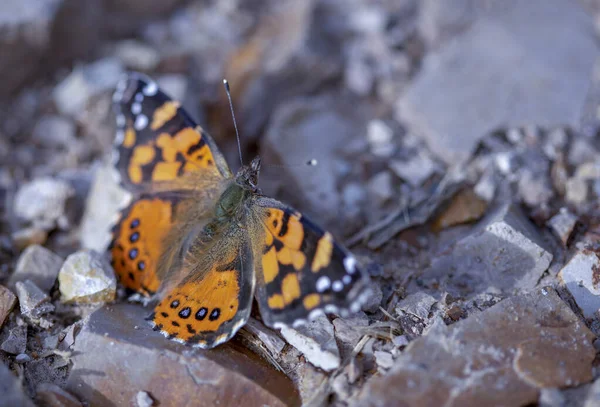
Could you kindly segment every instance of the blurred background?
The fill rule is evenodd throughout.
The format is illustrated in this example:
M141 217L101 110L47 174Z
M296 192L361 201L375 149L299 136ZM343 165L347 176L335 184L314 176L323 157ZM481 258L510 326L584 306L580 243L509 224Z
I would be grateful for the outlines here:
M599 56L600 2L595 0L264 0L1 0L0 5L0 283L7 281L22 250L38 243L64 257L84 247L104 252L110 236L107 230L123 198L111 175L110 153L115 132L111 93L124 73L135 70L153 77L167 94L178 100L216 141L234 172L239 166L235 133L221 79L229 80L246 163L259 153L264 160L260 183L264 192L296 207L333 232L352 248L374 279L375 299L363 308L365 324L383 322L388 333L410 332L407 337L392 345L391 337L368 349L385 352L364 371L384 373L393 365L392 353L420 335L429 323L427 310L417 324L387 318L404 297L428 288L437 301L448 294L465 301L443 315L447 325L468 316L478 295L493 292L483 309L517 289L536 287L539 281L554 285L578 229L598 230L600 187L598 126L600 122L600 73ZM530 237L539 234L553 242L541 266L538 254L515 254L511 270L526 266L527 283L498 272L498 263L488 265L489 274L468 274L482 258L466 260L473 251L468 239L480 240L472 224L499 206L522 210L511 225L532 221ZM57 326L67 327L74 319L59 314ZM357 391L336 389L337 398L346 399ZM501 209L496 219L507 219L512 210ZM303 397L311 393L311 383L304 381ZM303 165L313 158L319 161L317 167ZM510 253L521 241L501 250Z

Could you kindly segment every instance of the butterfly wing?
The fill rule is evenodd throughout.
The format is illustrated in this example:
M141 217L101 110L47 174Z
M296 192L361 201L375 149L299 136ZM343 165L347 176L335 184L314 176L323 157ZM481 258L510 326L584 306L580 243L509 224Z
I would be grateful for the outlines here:
M150 318L156 330L160 330L168 338L206 349L211 348L227 341L246 323L250 314L255 284L252 256L246 232L234 221L223 227L225 232L219 232L219 226L205 225L194 238L177 268L182 271L177 274L183 278L165 282L160 294L163 299L158 304ZM179 259L170 259L177 264Z
M154 295L169 270L159 268L159 261L165 252L174 252L177 248L171 243L177 240L167 238L172 230L180 231L188 223L197 221L210 210L228 178L232 177L230 171L211 137L199 127L179 105L160 90L152 80L140 74L132 73L120 82L114 96L117 125L117 134L115 142L115 165L119 171L122 184L135 195L132 201L121 213L119 220L112 230L113 237L110 249L114 269L123 285L146 296ZM176 212L181 212L185 216L176 216Z
M254 264L257 276L257 298L263 320L267 325L277 328L283 325L294 326L313 319L324 312L338 313L342 315L358 311L368 295L367 287L368 279L351 254L334 240L329 232L325 232L298 212L273 199L258 196L253 212L254 230L259 230L253 240Z
M114 154L115 164L120 174L122 184L130 191L137 192L149 191L151 185L158 183L167 183L173 189L196 188L195 182L185 182L187 174L194 173L194 179L219 179L228 178L232 176L224 158L210 136L195 123L177 101L173 100L160 90L155 82L141 74L132 73L120 82L113 97L116 115L117 131Z

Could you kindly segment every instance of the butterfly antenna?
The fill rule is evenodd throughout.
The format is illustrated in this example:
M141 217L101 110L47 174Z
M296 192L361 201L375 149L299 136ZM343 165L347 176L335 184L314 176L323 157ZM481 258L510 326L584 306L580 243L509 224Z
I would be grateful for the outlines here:
M228 99L231 113L235 129L237 141L240 160L241 165L244 166L243 162L241 146L240 138L236 121L231 97L230 90L229 82L225 79L223 79L223 82Z

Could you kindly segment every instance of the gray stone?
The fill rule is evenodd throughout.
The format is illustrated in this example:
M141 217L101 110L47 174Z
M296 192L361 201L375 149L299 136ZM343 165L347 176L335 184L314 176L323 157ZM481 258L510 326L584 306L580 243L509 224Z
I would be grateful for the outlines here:
M15 406L24 407L34 407L34 405L31 401L25 394L21 386L20 381L17 376L12 373L4 363L0 363L0 393L2 397L0 400L0 407L11 407Z
M429 405L474 406L497 405L501 399L503 405L510 406L534 404L538 401L541 389L579 386L592 380L592 364L596 354L591 342L595 336L550 287L528 294L511 297L488 309L459 322L416 339L396 359L392 368L385 376L375 377L368 382L354 406L395 406L400 399L405 407Z
M94 96L113 89L124 72L121 62L116 58L111 57L99 60L85 66L81 66L77 67L54 89L53 94L54 101L60 113L64 115L77 116L83 113L89 100Z
M116 179L117 175L111 164L104 164L96 169L93 182L86 203L86 208L81 222L80 233L81 244L83 248L94 250L98 252L104 252L107 248L111 238L110 226L116 222L118 218L119 209L125 207L131 196L124 189L120 187Z
M494 128L530 123L548 127L558 124L578 125L589 86L598 48L593 35L593 20L579 3L566 0L541 0L527 1L512 0L499 3L490 3L471 25L469 16L457 36L440 49L428 55L419 74L397 103L397 118L409 125L410 129L423 136L435 154L449 164L467 159L480 138ZM453 9L455 1L437 5L444 9ZM506 72L518 72L507 76Z
M144 391L141 391L136 394L136 403L137 407L150 407L154 405L154 401L148 393Z
M367 138L370 148L371 153L379 157L389 157L393 154L396 147L393 141L393 131L383 120L372 120L367 125Z
M62 258L51 251L39 245L28 246L18 259L15 269L9 281L9 285L13 286L19 281L30 280L45 293L49 293L55 282L63 262Z
M335 339L333 326L326 316L322 315L311 322L296 328L287 327L287 326L281 328L281 334L287 342L303 353L307 360L315 366L327 371L331 371L339 367L341 362L338 348Z
M572 213L565 206L559 210L559 212L548 221L548 224L553 233L560 239L562 243L566 246L569 239L578 221L578 217Z
M14 294L7 288L1 285L0 286L0 327L1 329L8 316L12 311L16 303L16 298Z
M282 352L286 344L277 334L276 332L268 328L263 324L251 317L247 322L242 329L254 335L269 352L271 356L276 357Z
M551 407L564 406L566 402L565 398L560 390L556 388L550 388L546 389L541 389L538 404L539 407Z
M42 245L46 242L48 237L48 233L46 230L36 227L27 227L22 229L18 230L11 234L11 239L17 249L22 250L32 245Z
M21 354L26 351L27 337L27 325L17 326L11 329L7 338L0 346L0 349L8 353L15 355Z
M36 124L33 130L32 135L33 140L42 145L48 147L59 147L67 149L71 148L76 141L75 139L76 133L76 127L74 122L64 117L53 115L47 115L41 117Z
M383 293L380 285L377 281L372 281L366 289L368 293L365 298L365 302L361 305L361 309L366 312L374 312L378 311L382 301L383 297Z
M392 160L389 165L391 170L399 177L414 187L420 186L436 172L437 166L434 161L429 158L429 157L422 154L418 154L406 161Z
M476 292L488 291L492 288L507 292L534 288L544 272L548 267L553 257L539 233L518 207L511 204L504 204L488 215L475 230L465 237L457 241L452 247L433 259L430 268L424 272L422 279L433 284L447 284L448 292L454 295L465 295Z
M595 252L588 250L584 250L575 254L559 273L559 278L571 294L585 317L588 318L599 317L598 312L600 308L600 260Z
M553 196L553 191L551 187L550 179L547 177L541 176L525 168L521 172L518 182L518 187L519 193L522 198L524 203L530 207L536 208L547 204Z
M46 229L53 229L56 225L63 226L67 226L68 222L65 216L65 206L68 199L74 195L74 189L66 182L61 180L50 178L38 178L22 186L18 191L15 197L14 207L16 215L26 220Z
M114 271L108 262L103 256L92 250L85 250L74 253L68 256L59 272L58 278L62 301L67 303L71 302L78 303L94 303L109 302L115 299L117 282Z
M587 182L583 179L576 177L572 177L567 180L565 187L566 189L566 194L565 198L568 202L573 204L578 205L585 203L588 199L589 191L589 187Z
M24 364L31 361L32 359L30 356L24 353L23 353L15 356L15 362L19 363L20 364Z
M298 395L291 380L256 355L243 348L235 339L209 351L193 348L168 340L145 323L144 319L150 311L138 305L119 304L101 308L92 314L85 322L81 332L77 335L71 358L73 365L65 389L87 405L131 405L139 391L149 391L156 405L196 405L200 399L203 406L250 405L280 407L299 404Z
M42 291L35 283L30 280L26 280L22 282L20 281L16 283L17 296L19 300L20 310L22 315L35 319L54 310L54 305L49 302L50 299L47 294Z
M429 318L429 314L433 306L437 301L435 298L424 292L420 291L409 295L398 303L395 310L397 315L410 315L415 316L423 320L427 320Z
M385 371L391 368L394 364L394 360L392 355L390 352L380 351L375 351L374 354L376 362L377 365L379 369Z
M185 101L186 93L189 87L187 78L185 75L173 74L169 74L167 75L163 75L157 78L157 82L159 87L167 94L175 100Z
M124 40L116 44L115 54L123 64L126 67L135 71L149 72L154 70L160 61L160 55L154 48L138 41L134 40Z
M592 385L590 387L585 401L583 405L583 407L595 407L599 405L600 405L600 379L596 379Z
M369 192L369 196L374 198L378 201L382 203L388 201L394 196L394 192L392 182L392 177L389 171L382 171L375 175L368 181L367 188Z
M364 328L368 327L369 323L367 316L363 313L347 318L337 318L333 320L335 336L340 343L344 351L351 352L365 333Z
M3 79L0 84L0 99L16 90L41 69L42 65L40 63L49 50L52 26L63 0L3 0L0 5L0 74Z

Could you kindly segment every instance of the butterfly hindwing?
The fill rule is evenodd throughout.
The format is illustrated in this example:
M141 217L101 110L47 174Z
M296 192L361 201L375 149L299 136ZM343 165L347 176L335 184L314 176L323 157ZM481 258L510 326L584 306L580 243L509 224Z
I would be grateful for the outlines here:
M159 286L161 278L157 275L157 267L160 255L164 249L164 238L173 226L175 215L175 207L179 201L177 197L165 193L161 194L144 195L135 200L121 212L119 221L112 230L113 239L109 247L111 254L113 267L122 284L129 289L143 294L147 296L155 293Z
M177 101L173 100L160 90L155 82L140 74L131 74L120 82L114 95L114 101L117 125L117 135L115 141L115 163L120 174L123 185L132 192L149 191L148 185L158 182L172 182L181 178L186 174L194 172L209 178L229 178L231 174L225 161L211 137L195 123Z
M150 318L156 329L171 339L206 349L216 346L230 339L246 322L250 314L255 283L252 255L246 234L235 222L231 222L224 233L216 233L218 237L207 236L206 228L198 234L188 250L182 263L182 281L171 284L167 283L161 295L162 299L155 308Z
M257 255L255 261L255 268L257 272L257 297L264 323L275 328L284 325L298 325L325 312L345 314L358 311L368 294L366 286L368 280L352 255L332 238L331 234L322 230L298 212L285 206L274 199L259 197L256 201L256 222L262 223L258 227L261 231L260 236L254 244L254 251Z

